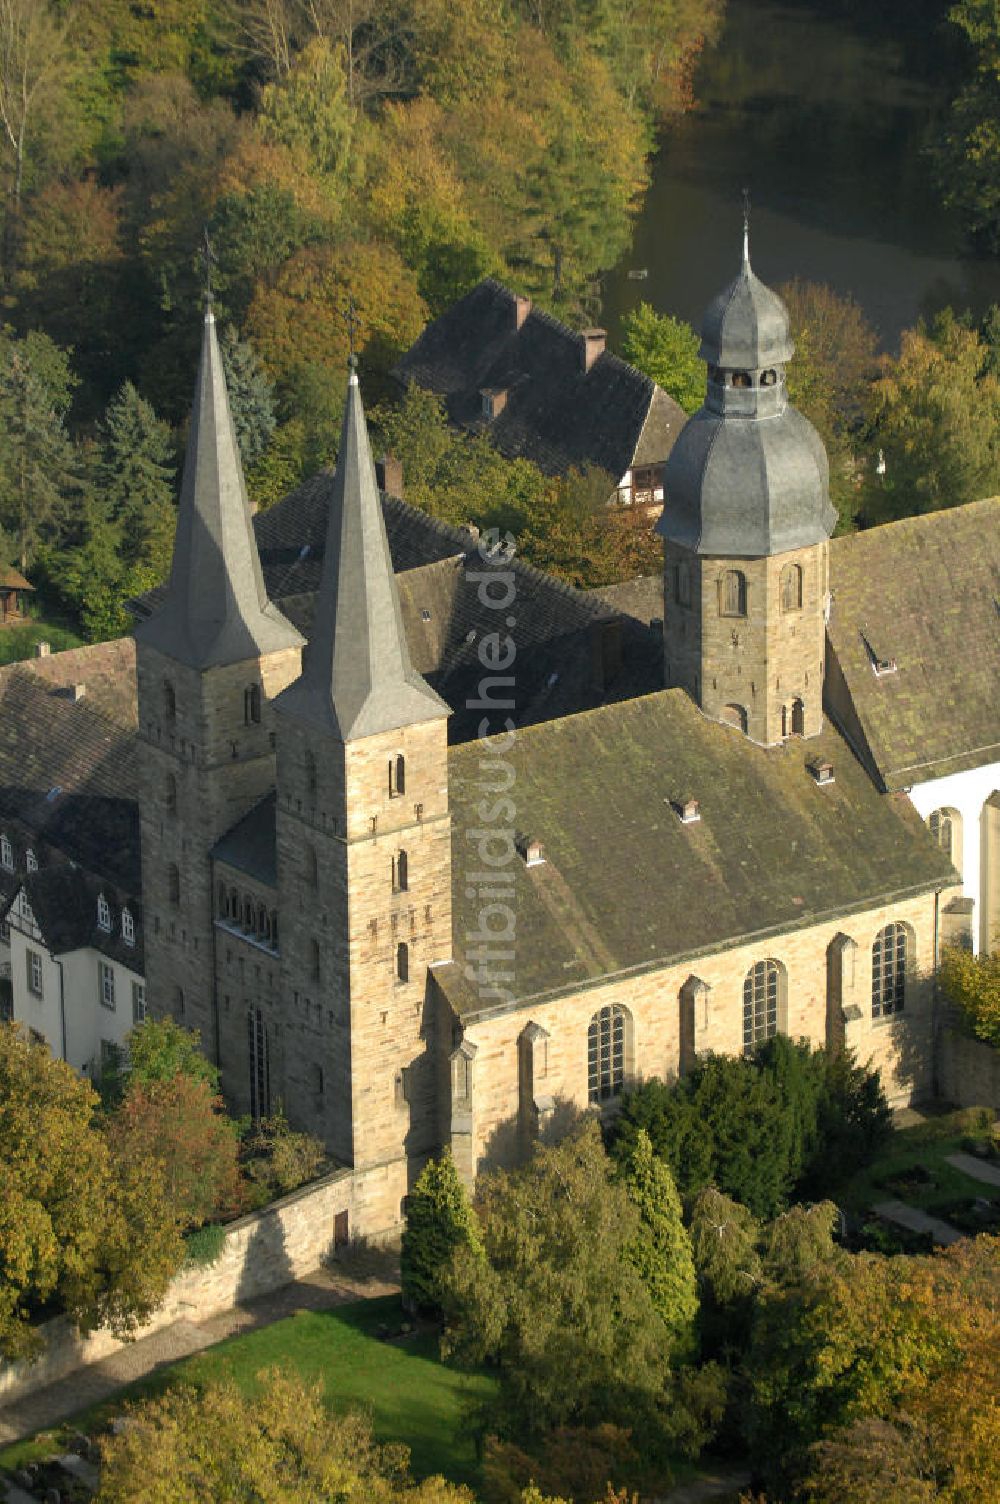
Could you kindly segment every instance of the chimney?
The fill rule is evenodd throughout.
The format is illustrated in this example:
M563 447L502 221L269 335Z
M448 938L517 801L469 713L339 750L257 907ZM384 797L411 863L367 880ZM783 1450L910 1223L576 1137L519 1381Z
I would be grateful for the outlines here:
M49 642L44 640L39 640L35 646L35 657L42 658L50 656L51 652L51 646Z
M516 846L527 867L537 866L546 863L542 843L537 839L520 833L516 839Z
M833 765L829 760L818 758L807 764L807 768L816 783L820 785L827 784L834 782L834 776Z
M596 360L604 353L606 345L606 330L599 328L589 328L581 331L583 362L583 368L585 373L589 372Z
M86 684L82 682L69 686L68 695L71 700L76 703L84 699L86 694Z
M403 499L403 474L402 461L393 456L384 455L375 461L376 478L379 489L392 496Z
M530 298L515 294L514 296L515 312L515 329L520 330L531 312L532 302Z
M482 408L482 414L488 421L496 418L505 409L508 393L507 388L486 388L481 390Z

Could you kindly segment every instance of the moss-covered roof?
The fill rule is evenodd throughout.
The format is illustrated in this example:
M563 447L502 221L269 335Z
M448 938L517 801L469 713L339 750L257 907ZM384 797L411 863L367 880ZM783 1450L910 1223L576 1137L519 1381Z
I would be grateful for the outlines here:
M513 770L514 828L543 845L545 863L529 867L519 854L498 870L501 884L513 875L515 927L512 992L517 999L566 990L613 974L698 955L958 880L906 798L881 795L835 730L766 750L701 715L683 691L674 689L523 729L506 757ZM484 816L491 781L505 786L480 745L472 742L449 753L450 789L454 825L453 882L455 957L459 970L473 964L481 910L491 900L474 874L487 870L470 832L501 828L509 811L500 811L493 826ZM464 1014L498 1006L472 986L453 987L442 973L442 986ZM833 762L834 782L818 786L806 766L819 756ZM671 802L698 799L701 819L684 825ZM503 915L496 911L486 922L497 928Z
M849 730L887 788L893 790L1000 759L1000 497L912 518L832 541L831 550L832 609L827 638L851 699L856 725ZM872 660L895 661L895 670L876 674Z

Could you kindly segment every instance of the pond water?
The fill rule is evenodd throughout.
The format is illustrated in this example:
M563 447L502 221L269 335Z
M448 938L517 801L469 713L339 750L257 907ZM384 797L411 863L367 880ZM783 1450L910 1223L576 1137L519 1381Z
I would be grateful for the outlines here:
M641 299L696 324L707 302L739 269L743 186L751 191L751 252L754 268L770 285L798 276L855 296L876 328L885 347L896 349L900 330L948 305L980 315L990 303L1000 302L1000 262L976 258L964 243L961 224L940 202L925 149L936 121L946 109L953 82L933 77L935 34L930 25L908 56L894 35L861 30L848 14L832 18L805 0L793 5L761 0L731 0L718 44L706 50L695 78L696 110L665 132L631 250L605 281L603 318L614 341L623 314ZM646 280L630 280L629 271L647 270Z

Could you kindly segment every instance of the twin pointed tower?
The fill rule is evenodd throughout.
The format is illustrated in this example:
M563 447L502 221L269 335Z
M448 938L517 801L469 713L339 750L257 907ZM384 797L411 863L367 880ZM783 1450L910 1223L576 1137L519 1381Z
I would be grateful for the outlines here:
M267 598L226 390L214 318L209 305L183 477L172 571L163 602L136 630L142 784L142 855L147 988L151 1009L199 1030L233 1104L261 1112L281 1101L294 1122L320 1135L340 1162L362 1168L377 1164L395 1198L407 1194L407 1160L433 1146L435 1130L433 1081L424 1080L426 967L451 951L450 820L448 811L446 705L411 667L356 373L351 370L338 466L331 485L325 557L310 646Z
M791 735L814 735L821 730L829 544L836 514L829 500L827 457L817 431L788 401L784 367L794 354L785 305L751 270L746 232L740 273L709 305L703 319L700 355L708 364L705 403L684 427L668 459L664 481L666 503L657 529L664 538L665 586L664 625L667 686L683 686L708 715L741 728L753 741L770 746Z

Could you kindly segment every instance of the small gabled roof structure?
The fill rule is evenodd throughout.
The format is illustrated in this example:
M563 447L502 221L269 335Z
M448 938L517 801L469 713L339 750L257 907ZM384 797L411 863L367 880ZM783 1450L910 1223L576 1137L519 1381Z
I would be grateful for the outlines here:
M412 667L394 574L356 371L351 369L338 462L331 490L323 567L316 604L313 628L300 677L274 701L283 712L323 729L345 742L451 714L448 707Z
M300 635L268 599L256 545L237 440L233 424L211 302L205 310L203 341L184 466L171 575L165 596L152 616L136 624L136 640L188 666L200 670L239 662L302 643Z
M485 433L496 448L508 458L525 457L549 475L561 475L572 469L601 468L617 483L630 467L663 463L686 419L682 408L645 375L610 352L585 357L586 336L571 329L489 278L431 323L397 365L393 374L402 385L414 383L443 397L450 422L473 433ZM483 393L504 393L504 401L492 419L484 410Z
M0 563L0 590L34 591L34 587L17 569L10 565Z

